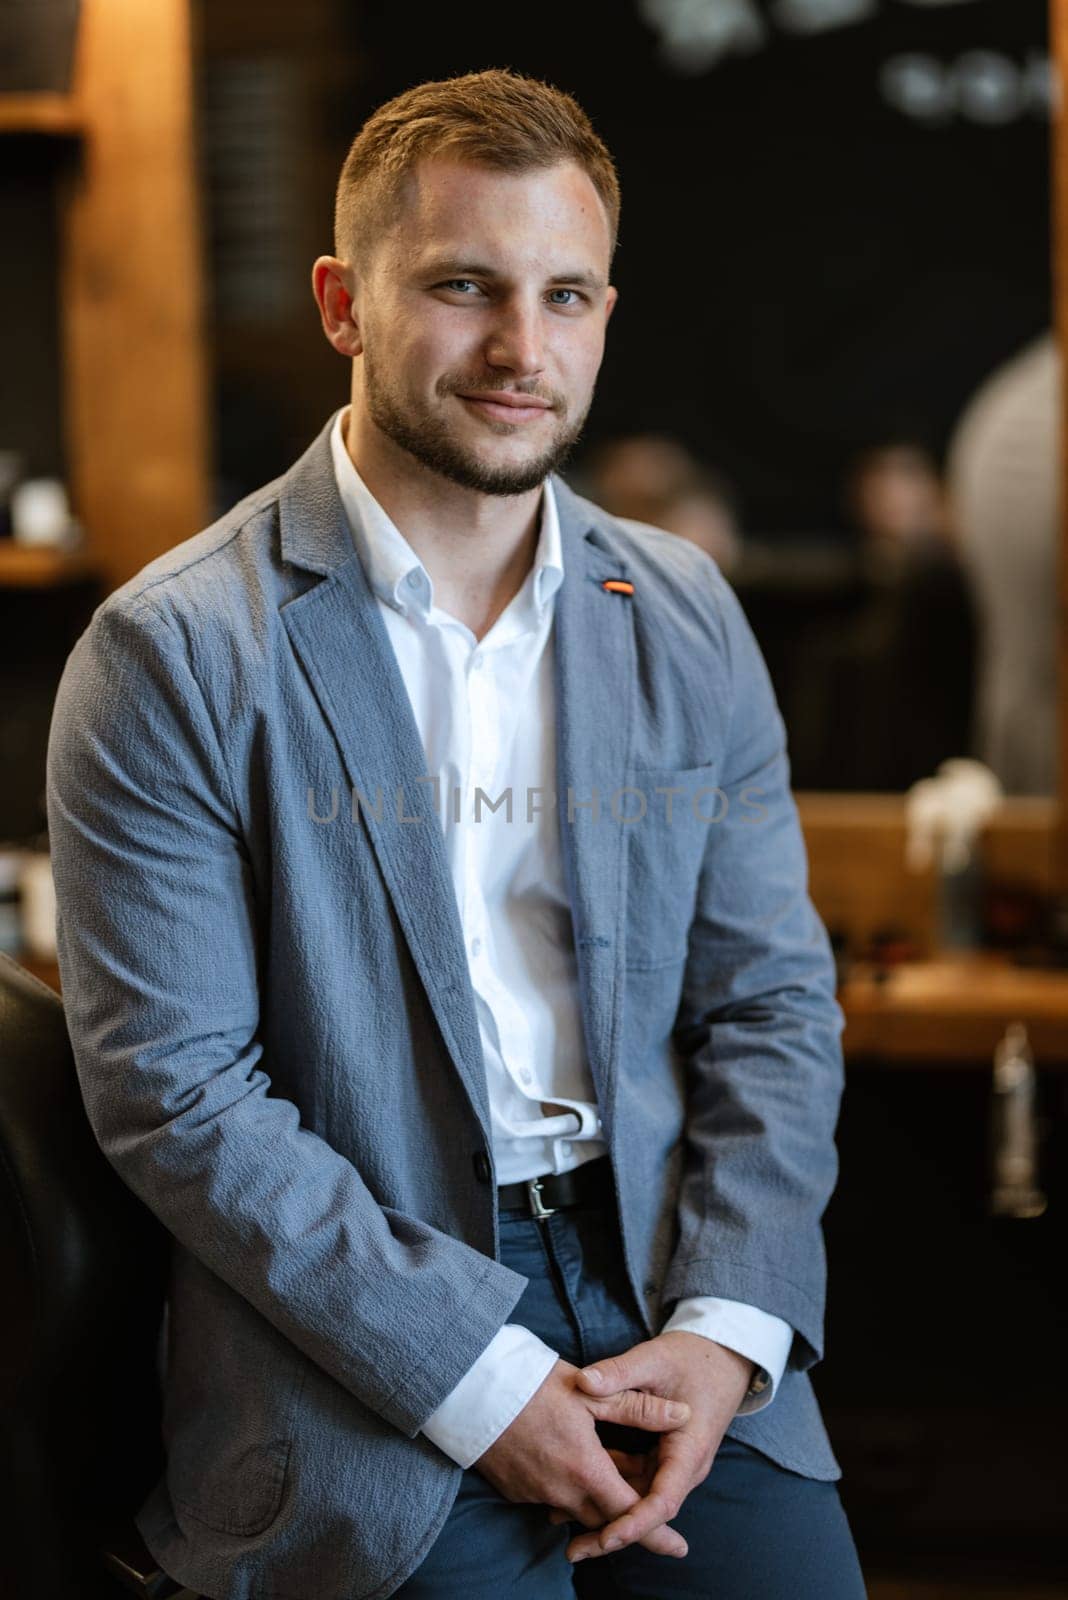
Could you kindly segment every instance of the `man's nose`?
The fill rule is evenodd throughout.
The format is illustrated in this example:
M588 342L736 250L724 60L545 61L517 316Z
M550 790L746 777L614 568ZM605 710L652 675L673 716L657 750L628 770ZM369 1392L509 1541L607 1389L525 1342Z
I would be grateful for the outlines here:
M543 369L545 360L539 306L513 300L502 308L487 342L485 353L489 365L509 370L521 377L534 376Z

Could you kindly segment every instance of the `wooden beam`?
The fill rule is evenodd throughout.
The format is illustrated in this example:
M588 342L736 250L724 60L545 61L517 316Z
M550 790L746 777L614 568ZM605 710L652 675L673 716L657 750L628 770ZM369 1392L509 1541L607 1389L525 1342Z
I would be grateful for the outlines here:
M64 331L66 449L75 512L86 528L88 554L111 588L209 521L208 420L201 248L194 153L192 44L189 0L83 0L73 95L84 116L86 132L79 161L61 203L61 320Z
M1055 96L1052 127L1054 320L1063 371L1068 371L1068 164L1068 106L1064 105L1068 88L1068 0L1051 0L1051 34L1059 96ZM1059 810L1055 866L1058 891L1068 894L1068 486L1068 405L1061 405L1061 521L1058 616L1058 675L1059 711L1058 790Z

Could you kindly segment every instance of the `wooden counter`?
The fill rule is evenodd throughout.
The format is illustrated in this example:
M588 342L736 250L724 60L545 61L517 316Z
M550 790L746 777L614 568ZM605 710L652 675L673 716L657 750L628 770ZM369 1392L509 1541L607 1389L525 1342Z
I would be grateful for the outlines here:
M1068 1068L1068 971L1019 968L996 956L978 953L937 957L888 969L882 978L871 968L856 967L838 994L847 1019L843 1045L850 1064L867 1060L890 1061L906 1066L933 1062L969 1064L992 1061L994 1048L1010 1022L1025 1024L1038 1068Z

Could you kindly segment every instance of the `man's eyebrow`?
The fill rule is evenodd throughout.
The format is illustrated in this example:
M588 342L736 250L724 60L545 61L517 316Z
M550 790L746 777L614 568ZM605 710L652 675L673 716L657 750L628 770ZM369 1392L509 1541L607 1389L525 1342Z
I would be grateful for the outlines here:
M444 279L469 277L498 280L504 275L486 264L452 258L441 258L429 261L422 271L427 277ZM550 274L546 282L580 286L595 290L606 288L606 280L584 268Z
M596 274L583 269L577 269L555 274L551 281L570 285L574 284L596 290L607 287L607 280Z

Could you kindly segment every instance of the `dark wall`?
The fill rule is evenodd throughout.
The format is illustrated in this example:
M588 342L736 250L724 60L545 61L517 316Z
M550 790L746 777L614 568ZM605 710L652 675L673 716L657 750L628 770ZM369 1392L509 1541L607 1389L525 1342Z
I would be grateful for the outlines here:
M0 305L3 309L3 381L0 385L0 451L16 454L18 477L64 476L66 468L60 351L58 221L57 203L60 184L79 160L78 148L61 141L11 135L0 139L0 224L5 246L0 252ZM0 841L37 841L46 825L44 802L44 761L51 707L63 664L98 597L91 583L40 591L0 588ZM0 525L7 536L7 506L0 508Z
M76 153L55 141L12 136L0 140L0 222L6 247L0 251L0 304L3 308L3 381L0 385L0 450L18 452L24 476L62 475L64 468L62 437L62 398L59 366L57 184L65 167L77 159Z
M824 1359L812 1375L843 1472L842 1493L867 1571L910 1569L933 1585L938 1576L1006 1582L1065 1575L1064 1506L1068 1497L1068 1473L1063 1446L1068 1415L1065 1386L1057 1375L1068 1329L1064 1276L1068 1079L1057 1071L1039 1072L1037 1102L1040 1147L1039 1180L1049 1204L1044 1215L1026 1220L989 1215L990 1070L978 1062L973 1066L851 1064L838 1133L841 1177L825 1219L829 1274Z

